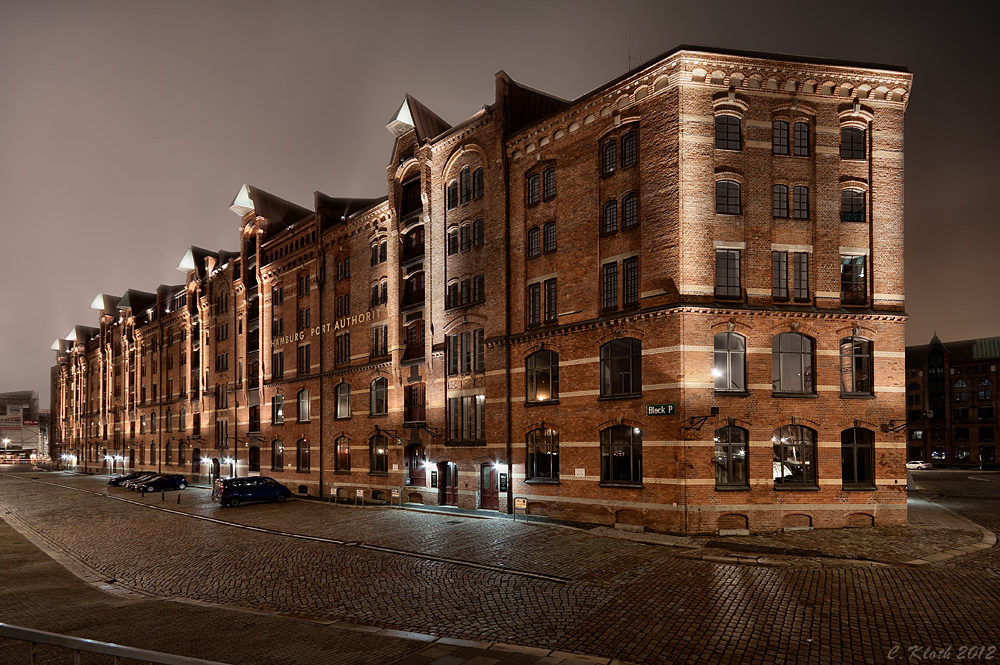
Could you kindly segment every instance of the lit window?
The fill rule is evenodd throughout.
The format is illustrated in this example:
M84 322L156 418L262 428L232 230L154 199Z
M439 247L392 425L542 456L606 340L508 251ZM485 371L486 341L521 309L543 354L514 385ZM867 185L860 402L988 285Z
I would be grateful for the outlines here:
M625 337L613 340L602 345L600 351L600 396L631 396L640 394L642 385L641 344L639 339Z
M737 489L749 489L748 464L748 431L742 427L726 426L715 430L714 441L714 455L716 488Z
M873 390L872 344L869 340L858 337L848 337L840 340L840 359L841 393L848 394L871 395Z
M772 340L772 374L773 392L778 393L791 393L812 394L814 390L813 381L813 343L811 339L801 334L789 332L776 335Z
M616 425L601 431L601 481L609 483L636 484L642 484L642 437L640 428L623 425Z
M714 367L712 371L715 391L736 392L746 392L746 338L738 333L724 332L714 335Z
M816 431L809 428L797 425L786 425L775 430L772 438L773 448L773 474L775 487L817 487L816 466Z
M530 480L557 481L559 477L559 434L552 429L535 429L528 433L527 438L526 477Z
M540 350L528 356L526 360L527 399L528 403L545 402L558 399L559 391L559 376L558 353L550 350Z

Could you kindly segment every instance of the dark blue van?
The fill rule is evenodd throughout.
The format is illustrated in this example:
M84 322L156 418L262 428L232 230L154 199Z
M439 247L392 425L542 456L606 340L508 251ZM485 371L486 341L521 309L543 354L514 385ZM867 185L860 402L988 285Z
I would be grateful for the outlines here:
M284 485L271 478L262 477L229 478L217 479L213 487L212 500L224 506L235 507L243 503L253 501L272 501L283 502L292 496L291 491Z

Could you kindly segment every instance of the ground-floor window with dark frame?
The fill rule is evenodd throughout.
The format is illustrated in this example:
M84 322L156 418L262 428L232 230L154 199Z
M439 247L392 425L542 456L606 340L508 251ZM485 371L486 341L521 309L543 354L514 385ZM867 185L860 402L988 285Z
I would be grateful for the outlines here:
M746 429L734 426L726 426L716 430L714 438L714 454L716 485L716 489L749 489L747 450L748 442L748 433Z
M816 458L817 438L816 431L802 425L786 425L775 430L772 438L773 448L773 475L776 488L818 488L816 469Z
M842 431L842 480L844 488L858 488L873 489L875 485L874 464L874 431L862 428L851 428Z
M527 436L527 461L526 470L527 480L559 481L559 434L555 430L538 428L529 432Z
M601 431L601 482L615 484L627 484L640 485L642 481L642 436L640 428L624 425L616 425Z

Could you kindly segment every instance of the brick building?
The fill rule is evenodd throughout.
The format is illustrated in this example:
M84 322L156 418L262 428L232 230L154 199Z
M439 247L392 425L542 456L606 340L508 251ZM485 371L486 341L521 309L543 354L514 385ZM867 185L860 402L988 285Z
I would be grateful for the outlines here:
M905 426L908 444L908 459L929 461L943 466L969 468L996 468L997 408L997 364L1000 359L1000 337L995 337L942 343L936 333L929 344L906 347L906 394L907 410Z
M905 523L905 442L893 425L904 416L903 120L912 80L906 69L682 46L571 102L525 87L499 72L494 103L453 127L408 94L387 125L395 140L383 199L361 200L317 195L310 209L244 185L230 206L240 217L240 250L214 253L192 247L181 264L185 285L101 300L101 324L61 341L53 380L55 440L81 468L99 468L115 450L133 466L213 475L267 473L312 496L400 500L511 512L522 498L530 514L681 533Z

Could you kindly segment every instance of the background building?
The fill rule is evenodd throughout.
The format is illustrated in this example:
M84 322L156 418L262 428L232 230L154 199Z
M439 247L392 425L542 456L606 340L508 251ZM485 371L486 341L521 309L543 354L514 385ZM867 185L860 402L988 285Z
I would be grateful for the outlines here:
M46 454L44 432L42 425L37 392L33 391L0 392L0 439L2 446L4 463L33 461Z
M111 464L191 473L203 480L234 472L272 474L305 495L391 500L512 511L517 496L533 514L682 533L905 523L905 442L893 428L904 416L904 328L902 176L903 122L912 77L902 68L680 47L571 102L532 90L498 73L494 103L453 127L408 94L387 125L395 140L383 199L351 201L316 193L312 208L301 207L250 185L240 189L230 208L240 216L239 251L215 253L193 247L180 264L186 284L95 300L102 324L58 340L53 400L58 442L75 466L95 471Z
M944 343L935 335L928 345L912 346L906 348L906 386L907 412L906 427L909 460L924 460L951 467L970 468L996 468L997 408L997 364L1000 359L1000 337L985 338Z

